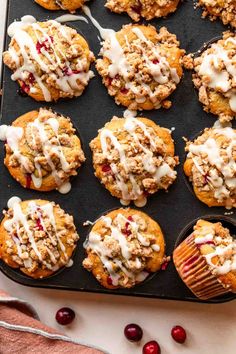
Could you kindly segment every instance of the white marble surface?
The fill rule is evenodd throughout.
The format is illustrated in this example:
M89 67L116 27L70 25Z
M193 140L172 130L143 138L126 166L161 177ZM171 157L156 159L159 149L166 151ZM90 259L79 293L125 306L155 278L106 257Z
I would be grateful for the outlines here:
M137 354L142 352L142 346L147 340L155 339L161 344L162 354L223 354L235 354L236 320L236 309L235 302L217 305L193 304L192 303L154 300L138 298L132 298L86 294L62 291L43 290L25 287L13 282L0 273L0 287L16 296L24 298L33 304L38 312L42 321L49 325L57 327L54 317L56 310L63 306L69 306L76 311L77 317L72 326L63 329L69 336L84 341L101 346L112 354ZM123 334L123 329L126 324L132 322L139 323L144 330L144 338L141 344L135 345L125 341ZM187 330L188 338L185 345L175 344L170 336L171 327L177 324L184 326ZM5 0L0 0L1 15L0 20L0 38L2 43L3 36Z

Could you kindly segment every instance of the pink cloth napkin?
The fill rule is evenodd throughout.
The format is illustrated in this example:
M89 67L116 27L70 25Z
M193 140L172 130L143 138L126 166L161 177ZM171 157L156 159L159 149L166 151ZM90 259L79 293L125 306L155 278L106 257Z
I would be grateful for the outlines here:
M0 354L29 354L33 353L42 354L58 354L62 353L77 354L109 354L102 350L76 341L45 325L40 322L38 316L33 307L24 301L10 296L6 293L0 290Z

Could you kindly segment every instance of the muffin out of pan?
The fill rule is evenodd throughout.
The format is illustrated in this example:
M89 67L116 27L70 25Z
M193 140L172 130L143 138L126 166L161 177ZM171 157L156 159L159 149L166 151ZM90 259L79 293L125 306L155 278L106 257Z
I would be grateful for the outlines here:
M198 0L198 5L202 7L203 7L203 17L205 17L209 16L210 19L213 20L220 18L225 25L231 25L231 26L236 28L236 1L234 0Z
M94 224L86 240L84 245L87 255L83 262L83 266L94 275L97 280L106 288L110 289L123 288L130 288L143 281L147 278L149 274L158 271L165 260L165 243L163 234L160 227L157 222L152 219L146 214L140 211L128 208L124 209L120 208L112 211L98 219Z
M156 18L164 17L171 13L175 12L180 1L181 0L108 0L105 6L115 13L122 13L126 12L134 21L138 21L142 18L149 20Z
M179 48L179 43L174 34L169 33L164 26L157 32L156 27L150 26L130 24L123 26L119 32L111 31L103 43L100 55L103 57L96 61L96 67L102 78L104 84L108 90L109 95L113 96L117 104L127 107L131 110L148 110L157 109L162 107L167 108L171 107L171 102L167 99L176 88L183 74L182 67L182 59L185 51Z
M4 212L4 217L0 225L0 258L9 266L13 268L18 269L25 274L35 279L47 277L53 274L61 268L69 264L78 239L79 237L73 222L73 217L67 214L56 203L43 200L33 200L21 201L17 198L12 198L10 208Z
M233 33L228 31L223 33L223 38L209 45L206 49L202 51L200 55L189 61L189 68L193 68L194 72L193 77L193 82L195 86L199 91L199 101L203 104L205 112L210 112L215 115L218 116L221 122L226 122L232 120L236 115L236 91L235 87L236 75L236 66L235 62L236 54L236 35Z
M210 207L215 206L223 206L229 209L236 206L236 130L230 127L216 126L210 128L206 128L203 133L192 142L191 141L187 142L186 148L187 156L184 165L184 172L193 185L194 192L198 199Z
M71 12L76 12L74 11L82 7L85 2L89 0L33 0L37 3L43 7L48 10L67 10Z
M209 222L200 218L195 225L192 233L174 250L173 259L175 266L180 276L184 282L197 297L203 300L208 300L212 298L232 292L236 293L236 241L230 233L229 229L225 228L221 222Z
M13 178L17 180L23 187L41 191L49 191L57 189L62 193L68 192L71 186L69 180L71 176L77 175L77 170L85 160L84 154L82 150L80 140L76 134L70 119L65 117L45 108L40 108L39 111L31 111L21 116L14 121L11 126L4 125L0 126L1 138L5 143L6 153L4 163L8 169Z
M37 22L31 17L29 21L23 21L16 26L14 23L8 28L8 34L12 37L8 50L3 53L3 61L13 72L11 77L13 81L18 81L23 92L37 101L56 101L61 98L70 98L80 96L83 92L89 81L94 75L90 69L90 65L94 60L94 55L90 50L87 42L76 30L52 20L44 22ZM25 16L23 20L28 18L30 16Z
M136 118L129 116L126 118L113 117L99 132L98 136L89 143L93 154L93 164L96 176L110 193L115 197L120 199L123 205L128 205L130 201L134 201L135 205L140 207L146 204L148 195L156 192L161 189L167 190L171 184L175 181L177 174L174 169L178 162L178 157L174 156L175 150L173 141L170 130L157 125L152 121L146 118Z

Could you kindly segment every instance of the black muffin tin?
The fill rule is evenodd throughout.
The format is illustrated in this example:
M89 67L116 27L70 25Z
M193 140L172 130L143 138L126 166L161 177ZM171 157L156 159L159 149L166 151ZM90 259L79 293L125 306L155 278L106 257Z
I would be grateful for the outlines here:
M3 272L14 281L29 286L125 295L194 301L199 301L187 288L180 279L171 261L166 270L160 271L142 284L130 289L108 290L102 287L89 272L82 268L82 261L86 255L82 246L90 227L83 227L85 220L95 221L97 217L111 209L121 207L119 201L110 195L94 176L93 171L89 143L97 134L97 130L101 127L115 115L121 117L125 108L116 105L113 99L108 95L93 65L96 77L92 79L84 93L81 97L69 100L61 100L56 103L39 103L28 97L23 97L18 94L19 85L11 80L11 71L7 68L3 67L3 76L2 117L1 124L11 124L14 119L27 112L42 107L50 107L54 110L71 118L81 137L83 143L83 147L87 160L80 170L78 176L73 179L71 192L66 195L62 195L56 191L48 193L41 193L22 188L10 175L3 165L4 149L2 142L0 147L1 157L1 167L0 182L1 188L0 209L5 208L9 198L15 195L19 196L22 200L41 198L59 203L61 207L74 216L75 223L80 237L74 256L74 265L70 268L65 268L49 278L38 280L34 280L9 267L1 261L0 267ZM211 127L217 118L204 112L197 98L191 79L191 73L185 72L184 76L176 91L170 96L173 104L169 110L161 110L141 112L140 116L148 117L164 127L170 128L175 127L173 135L176 145L176 154L180 156L180 164L177 169L178 173L177 181L170 188L168 192L160 192L150 197L147 204L142 210L159 222L165 235L166 243L166 254L171 255L178 237L182 229L194 219L206 215L224 215L226 210L222 208L209 208L198 200L188 189L185 182L182 169L185 154L183 137L191 138L200 132L206 127ZM197 51L204 43L222 34L227 28L220 23L201 19L201 10L194 10L193 1L189 0L182 3L176 12L165 19L157 19L149 22L158 29L162 26L166 26L170 32L175 33L180 41L181 45L188 53ZM50 12L35 4L33 0L8 0L7 26L15 20L25 15L33 15L40 21L56 18L65 13L61 11ZM104 8L105 0L93 0L87 3L93 15L103 27L119 30L123 24L131 23L131 19L127 16L112 13ZM86 38L94 55L98 57L100 46L98 39L99 31L90 23L78 21L67 23ZM228 301L236 297L232 294L208 301L214 303ZM6 36L6 49L10 38ZM236 222L234 213L231 217Z

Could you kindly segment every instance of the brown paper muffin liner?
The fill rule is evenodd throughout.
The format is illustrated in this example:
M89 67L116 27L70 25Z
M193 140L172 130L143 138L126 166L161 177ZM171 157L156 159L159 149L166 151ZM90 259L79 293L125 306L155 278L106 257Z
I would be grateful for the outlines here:
M173 260L176 268L181 278L184 282L195 295L199 298L203 300L207 300L230 292L230 288L223 285L217 277L211 271L205 259L201 254L198 248L195 243L195 239L193 234L191 234L174 250L173 255Z

